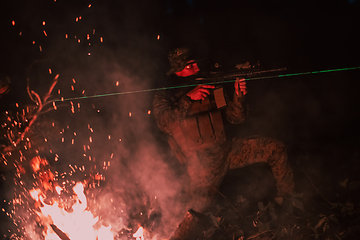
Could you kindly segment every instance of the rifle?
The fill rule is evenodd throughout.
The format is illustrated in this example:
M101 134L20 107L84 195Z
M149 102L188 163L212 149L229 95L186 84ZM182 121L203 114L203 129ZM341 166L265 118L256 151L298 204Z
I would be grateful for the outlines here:
M236 70L211 72L200 75L195 77L195 79L197 83L204 82L204 84L212 84L226 82L232 82L228 80L233 80L239 78L249 78L267 74L286 70L286 68L273 69L267 70L258 70L259 64L255 66L250 65L248 61L247 63L241 64L236 65Z
M287 70L284 68L265 70L258 70L259 64L252 66L248 62L244 64L240 64L236 65L236 70L217 72L210 72L204 75L205 74L198 76L197 74L194 78L190 78L193 83L204 85L208 84L210 85L221 84L230 82L234 82L236 79L240 78L259 77L257 76L276 72L283 71ZM217 108L221 108L227 105L224 97L223 88L222 86L219 86L214 89L210 95L210 97L214 99L216 104ZM195 106L193 112L199 112L203 108L201 103L196 105Z

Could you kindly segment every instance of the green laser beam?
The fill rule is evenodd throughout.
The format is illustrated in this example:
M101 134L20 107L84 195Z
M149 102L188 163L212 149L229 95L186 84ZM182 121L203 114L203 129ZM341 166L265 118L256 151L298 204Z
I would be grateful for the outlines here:
M211 85L223 83L229 83L237 81L234 78L233 80L229 80L214 82L205 83L207 82L201 82L194 84L181 85L177 86L167 87L162 87L149 89L137 90L121 92L110 93L85 96L74 97L68 98L63 98L50 101L52 102L57 102L62 101L60 102L75 100L104 97L120 95L139 93L150 92L162 90L176 89L180 88L193 87L200 85ZM246 81L255 80L274 78L290 77L295 76L315 74L322 73L336 72L343 71L360 69L360 67L351 67L347 68L333 69L327 70L313 71L297 73L293 73L285 74L270 76L264 76L248 78L245 78Z

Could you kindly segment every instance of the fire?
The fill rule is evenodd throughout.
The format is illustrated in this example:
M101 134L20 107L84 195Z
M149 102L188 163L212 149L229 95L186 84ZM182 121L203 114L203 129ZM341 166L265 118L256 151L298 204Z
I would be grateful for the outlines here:
M40 207L37 213L45 227L44 235L46 240L65 239L61 237L61 232L67 236L67 239L76 240L88 239L89 240L114 240L114 235L111 230L111 226L102 226L98 229L94 229L94 225L98 222L99 218L94 216L87 208L87 200L84 191L84 187L82 183L78 183L74 186L73 190L75 194L73 198L76 200L71 212L66 211L61 205L61 202L56 201L52 204L46 204L44 200L44 196L39 189L34 189L30 191L30 194ZM62 190L60 187L56 187L56 191L59 195Z
M84 185L81 183L74 184L70 212L62 197L67 193L65 189L60 186L56 179L59 175L56 170L53 172L47 160L36 156L30 160L30 165L33 176L37 181L35 187L30 192L20 180L20 185L25 189L20 189L29 193L29 198L35 201L26 202L26 206L30 205L32 217L33 209L37 215L36 219L40 224L36 227L43 226L43 237L37 239L54 240L65 239L72 240L81 239L92 240L113 240L115 235L119 229L115 229L115 224L103 226L101 224L103 219L92 213L88 205L87 199L84 193ZM88 41L84 41L83 35L72 33L66 33L60 37L67 39L74 39L80 44L90 44L90 33L85 35ZM43 20L39 24L42 32L41 37L50 35L48 22ZM64 144L69 143L71 138L71 145L76 144L75 138L72 138L64 134L64 129L62 129L60 139ZM36 38L29 41L42 52L47 50L46 45L38 45L41 41L33 36L29 36ZM133 235L134 239L139 240L144 240L144 229L141 226ZM95 156L91 156L90 145L84 144L84 156L88 155L90 161L95 160ZM52 106L53 110L57 110L61 104L56 101L48 101ZM27 143L24 147L26 151L31 148L30 139L24 135ZM20 197L13 200L18 205L25 205L23 200ZM105 179L102 175L98 174L94 176L94 180L99 181ZM25 170L19 164L17 175L24 174ZM108 140L117 139L120 143L122 139L115 136L108 135ZM110 161L103 161L103 169L110 167ZM72 81L71 90L75 91L76 80L73 77ZM79 16L75 18L75 24L86 19ZM103 36L93 36L102 43L104 42ZM71 112L75 113L75 104L71 102ZM26 107L26 113L32 112L30 107ZM11 23L13 27L17 19L13 19ZM48 73L52 75L52 69L48 67ZM93 137L89 136L89 142L93 143ZM15 121L14 124L20 128L20 123ZM55 162L59 161L59 157L56 153ZM3 161L4 165L9 164L5 158ZM88 123L89 130L92 134L93 130ZM57 90L58 95L65 90ZM92 35L95 35L95 29L92 29ZM77 103L78 109L80 112L80 103ZM69 175L76 170L70 166L72 170ZM59 174L63 178L67 173ZM115 158L113 153L111 153L111 159ZM12 141L15 147L19 144ZM136 229L126 229L129 231L135 231ZM60 96L61 101L64 101L64 97ZM82 95L85 95L85 90L82 90ZM54 38L55 31L51 31ZM25 118L25 110L23 109L23 115ZM133 114L129 111L129 118ZM55 80L60 76L57 73ZM20 26L20 21L15 24ZM87 55L92 55L89 50ZM88 8L93 7L89 3ZM22 30L18 35L22 36ZM160 40L160 34L156 38ZM120 85L118 80L116 86ZM3 212L7 211L2 207ZM77 136L75 131L73 136ZM44 142L48 142L47 137ZM25 124L27 120L21 123ZM56 125L52 123L53 128ZM84 165L81 170L84 171ZM49 192L51 197L47 196ZM12 215L7 213L8 217ZM17 103L15 107L19 107ZM149 109L148 114L151 114ZM52 148L49 152L52 153Z

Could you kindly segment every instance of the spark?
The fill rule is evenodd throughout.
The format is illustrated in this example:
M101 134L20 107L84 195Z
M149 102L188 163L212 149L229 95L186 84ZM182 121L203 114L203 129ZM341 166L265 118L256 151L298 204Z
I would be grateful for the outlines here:
M15 25L15 21L13 19L12 24L14 27Z
M47 36L47 34L45 30L43 30L44 35Z
M157 35L157 40L161 39L160 38L160 35Z
M45 21L44 22L43 20L42 25L45 26Z

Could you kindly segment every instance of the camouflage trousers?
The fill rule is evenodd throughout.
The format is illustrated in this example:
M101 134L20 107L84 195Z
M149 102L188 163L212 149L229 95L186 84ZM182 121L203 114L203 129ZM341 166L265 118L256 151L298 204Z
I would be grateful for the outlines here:
M269 164L276 182L277 196L284 196L292 192L294 188L293 172L288 162L287 147L281 142L274 139L264 137L254 136L249 138L234 139L230 142L226 143L226 145L200 151L197 152L187 159L187 170L190 180L190 191L192 195L192 199L190 207L196 211L202 212L211 203L212 199L217 192L224 177L229 169L235 169L244 167L252 164L261 162Z

